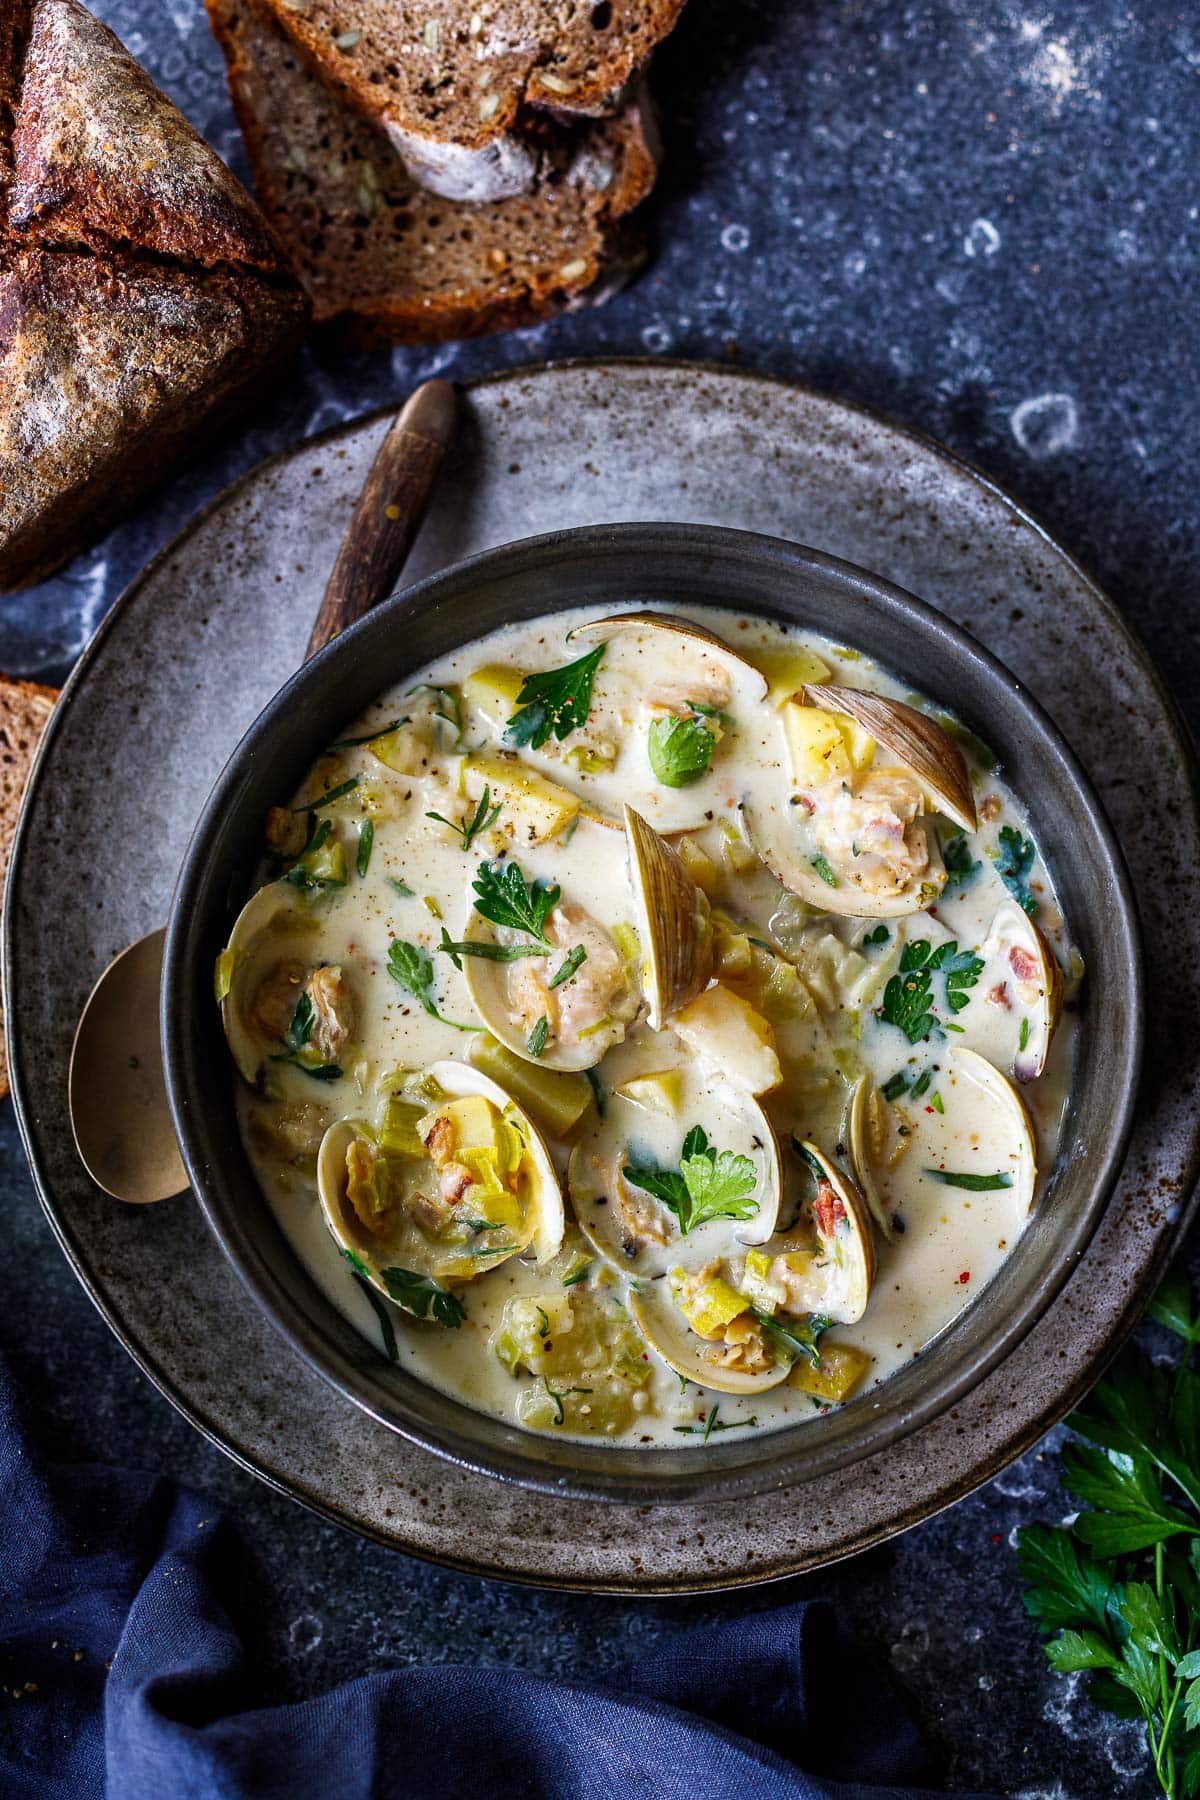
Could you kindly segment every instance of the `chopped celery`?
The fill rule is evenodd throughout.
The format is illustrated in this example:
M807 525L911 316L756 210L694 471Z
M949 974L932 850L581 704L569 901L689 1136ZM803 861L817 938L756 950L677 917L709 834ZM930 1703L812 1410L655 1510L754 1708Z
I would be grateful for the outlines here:
M480 1035L469 1045L468 1056L471 1064L503 1087L541 1129L553 1138L566 1138L575 1128L591 1103L592 1091L584 1075L564 1072L529 1063L487 1035Z

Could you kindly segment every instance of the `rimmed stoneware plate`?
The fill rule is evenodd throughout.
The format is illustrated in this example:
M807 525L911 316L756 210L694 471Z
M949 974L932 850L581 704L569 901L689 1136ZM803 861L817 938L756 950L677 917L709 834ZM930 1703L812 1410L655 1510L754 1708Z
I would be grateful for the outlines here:
M1119 834L1139 900L1148 974L1149 1059L1124 1175L1079 1266L1039 1326L966 1398L886 1451L796 1490L728 1501L627 1508L510 1488L412 1448L331 1390L283 1345L237 1284L189 1197L140 1211L108 1202L77 1167L65 1122L66 1067L74 1021L99 968L124 944L162 921L190 830L229 750L299 661L339 534L388 419L381 413L267 464L229 491L151 565L112 611L75 673L37 765L13 858L5 936L5 994L18 1113L44 1205L81 1279L123 1341L167 1396L231 1455L307 1505L379 1540L450 1565L520 1580L604 1591L678 1592L775 1579L854 1552L931 1514L999 1470L1064 1413L1134 1322L1177 1237L1200 1154L1200 1125L1189 1093L1200 1040L1200 923L1178 897L1196 892L1200 851L1190 756L1174 708L1115 612L1061 549L987 481L931 444L829 399L735 371L636 362L564 365L513 373L470 389L468 431L409 568L415 578L487 546L560 526L623 519L695 519L787 536L868 567L940 606L1009 664L1047 708L1084 763Z

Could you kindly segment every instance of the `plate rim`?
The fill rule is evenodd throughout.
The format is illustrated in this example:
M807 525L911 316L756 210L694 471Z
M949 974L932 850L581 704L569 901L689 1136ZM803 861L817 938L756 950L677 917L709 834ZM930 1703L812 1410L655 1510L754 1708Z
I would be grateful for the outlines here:
M152 1351L121 1318L98 1285L71 1228L60 1216L32 1135L33 1099L26 1095L21 1024L10 1003L14 929L12 914L5 903L0 934L4 1012L8 1027L10 1074L15 1116L37 1196L56 1239L86 1294L139 1369L189 1423L236 1464L320 1517L388 1548L440 1567L533 1588L650 1598L767 1585L858 1554L931 1518L979 1488L1026 1451L1066 1415L1128 1338L1146 1305L1146 1289L1159 1278L1200 1205L1200 1117L1195 1124L1181 1176L1177 1218L1162 1235L1139 1286L1130 1292L1105 1335L1104 1352L1018 1428L938 1496L936 1505L921 1500L877 1525L867 1526L835 1552L790 1552L786 1566L706 1576L677 1575L666 1581L537 1575L405 1542L334 1504L303 1491L262 1457L245 1451L158 1368ZM1196 747L1186 720L1153 659L1117 606L1077 559L1009 489L961 453L885 411L822 390L802 380L704 359L628 356L571 356L512 364L458 384L466 395L539 376L624 370L706 375L736 385L770 387L872 428L882 426L899 440L965 476L1049 549L1087 593L1088 600L1126 645L1160 705L1188 784L1193 822L1200 832ZM107 637L135 597L176 551L214 515L276 469L313 449L335 443L395 415L395 399L271 453L218 491L160 546L117 596L71 670L32 763L10 855L4 899L25 856L31 806L45 762L73 701Z

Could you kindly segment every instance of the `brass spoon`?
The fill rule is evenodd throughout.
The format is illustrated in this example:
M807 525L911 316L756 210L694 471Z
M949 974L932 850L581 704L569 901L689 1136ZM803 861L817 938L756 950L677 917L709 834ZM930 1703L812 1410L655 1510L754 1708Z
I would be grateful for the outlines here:
M121 952L105 970L87 1000L73 1041L68 1078L69 1113L77 1150L93 1181L112 1197L132 1203L153 1203L185 1190L188 1185L168 1108L161 1056L158 1016L165 928L160 928ZM456 425L457 395L451 383L431 379L414 391L387 433L373 463L343 539L307 646L306 661L392 592L421 523Z

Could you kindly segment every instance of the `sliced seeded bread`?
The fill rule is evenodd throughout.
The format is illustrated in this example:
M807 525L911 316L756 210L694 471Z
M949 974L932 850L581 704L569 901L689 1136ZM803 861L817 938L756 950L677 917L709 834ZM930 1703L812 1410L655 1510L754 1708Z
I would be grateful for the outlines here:
M596 116L616 110L628 83L678 18L685 0L264 0L326 84L386 131L415 181L448 199L495 200L533 191L538 153L526 138L529 108Z
M57 698L57 690L30 682L0 676L0 895L3 891L18 816L30 767L41 736ZM0 1097L9 1091L8 1064L2 1021L0 1017Z
M530 195L475 206L439 199L414 183L385 137L341 101L310 71L260 0L207 0L210 20L227 58L231 91L249 153L257 194L310 289L317 321L339 321L361 340L426 343L534 322L580 299L605 275L610 285L631 266L632 241L619 224L652 187L657 167L653 130L644 101L631 97L613 117L566 126L545 118L533 129L538 169Z
M248 194L107 29L76 0L0 0L0 383L0 590L40 580L162 478L299 338L307 321L308 304L284 250Z

